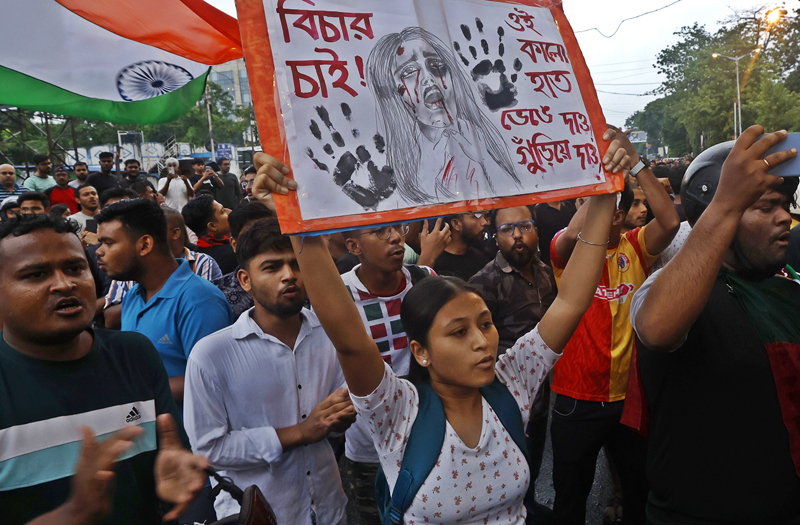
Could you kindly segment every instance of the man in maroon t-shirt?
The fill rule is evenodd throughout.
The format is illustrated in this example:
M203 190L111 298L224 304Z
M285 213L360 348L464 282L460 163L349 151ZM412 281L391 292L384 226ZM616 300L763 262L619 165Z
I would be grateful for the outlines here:
M75 190L69 186L70 176L64 166L58 166L53 177L57 185L45 191L45 194L49 197L51 205L63 204L69 207L70 214L78 213L79 209L75 197Z

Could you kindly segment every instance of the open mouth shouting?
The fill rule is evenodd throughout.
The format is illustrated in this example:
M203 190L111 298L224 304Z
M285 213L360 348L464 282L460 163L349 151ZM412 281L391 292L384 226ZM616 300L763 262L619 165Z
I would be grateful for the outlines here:
M84 308L82 301L76 297L71 297L69 298L63 298L57 301L53 309L56 314L60 316L70 317L82 313Z

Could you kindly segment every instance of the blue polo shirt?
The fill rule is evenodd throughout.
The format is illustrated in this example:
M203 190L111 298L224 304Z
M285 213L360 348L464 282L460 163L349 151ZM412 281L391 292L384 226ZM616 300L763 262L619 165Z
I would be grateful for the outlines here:
M160 354L169 377L177 377L184 376L188 357L193 347L199 340L232 324L234 320L233 314L225 297L215 285L193 273L191 267L185 259L177 259L179 266L163 286L149 301L145 302L145 291L137 284L126 294L122 304L121 330L141 333L150 339Z

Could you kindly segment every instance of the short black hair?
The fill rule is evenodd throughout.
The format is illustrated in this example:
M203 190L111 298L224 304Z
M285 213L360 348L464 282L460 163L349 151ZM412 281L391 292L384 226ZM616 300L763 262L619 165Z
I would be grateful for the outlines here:
M257 201L243 202L236 206L230 213L228 217L228 221L230 228L230 234L232 238L237 239L246 225L251 222L270 217L274 217L275 213L262 203Z
M120 221L131 234L136 240L144 235L150 235L156 243L168 249L167 219L159 204L152 200L136 198L117 202L103 208L94 218L98 224L116 220Z
M673 191L676 194L680 194L681 190L682 181L685 174L688 168L689 164L684 164L673 167L670 171L668 178Z
M220 162L226 161L231 162L229 161L231 160L226 157L218 157L217 160L217 162L222 163Z
M206 168L207 167L210 167L212 170L216 172L219 171L219 166L216 162L212 161L205 163Z
M269 251L273 251L277 252L281 251L292 250L291 239L287 236L283 235L280 229L278 221L275 217L271 217L258 220L253 226L245 231L237 240L237 244L236 255L240 268L246 268L247 264L259 254Z
M23 202L28 201L37 201L41 202L44 208L48 208L50 204L49 198L44 194L40 192L36 192L28 191L30 192L25 192L19 195L17 201L18 205L21 206Z
M201 236L206 235L207 231L207 224L213 220L214 216L214 197L209 194L198 194L183 207L181 213L188 228L190 228L196 235Z
M33 165L37 165L50 159L47 155L40 154L37 154L32 157L32 161Z
M627 216L628 211L629 212L634 200L634 194L633 189L630 182L626 181L623 191L621 193L618 209L624 211Z
M202 164L206 163L202 160L204 159L196 158L192 160L191 164L194 165L198 164Z
M244 175L246 175L252 173L257 173L257 169L253 165L249 166L244 170Z
M81 185L75 189L75 194L76 198L80 198L80 191L85 188L90 188L88 187L95 189L95 191L97 191L95 187L93 185L87 184L83 184Z
M148 187L156 191L151 182L146 180L142 180L136 182L132 184L129 188L138 195L141 194L146 193L146 190Z
M79 166L86 166L88 170L88 165L87 163L82 161L79 161L74 163L73 169L77 168Z
M65 204L58 204L51 207L49 214L60 217L64 214L64 212L69 210L69 207Z
M659 163L654 167L652 171L656 178L668 178L672 170L669 166L664 163Z
M72 233L77 235L81 228L76 222L68 220L48 214L38 214L34 215L23 215L0 222L0 242L9 236L18 237L40 230L46 229L50 229L58 233Z
M138 160L134 159L127 159L124 163L124 164L126 168L129 164L136 163L136 164L141 166L141 164Z
M111 188L104 191L100 194L99 198L100 208L104 207L108 201L112 199L123 198L138 199L138 195L139 194L128 188Z
M114 157L113 153L109 152L102 152L98 154L98 159L111 158L112 158Z

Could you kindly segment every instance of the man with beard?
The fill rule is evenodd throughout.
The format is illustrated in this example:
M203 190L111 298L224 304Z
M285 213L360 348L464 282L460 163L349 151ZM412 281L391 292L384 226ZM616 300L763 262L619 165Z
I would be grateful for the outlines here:
M489 262L489 258L478 248L482 240L488 221L485 213L477 212L466 212L444 219L450 226L451 239L440 256L435 260L434 269L439 275L457 276L466 281L479 271Z
M289 238L282 235L275 217L258 221L238 238L236 253L239 261L238 278L243 289L254 298L254 307L244 312L233 325L202 339L189 357L186 380L186 428L195 451L208 455L209 463L242 487L255 484L267 495L279 523L288 525L343 524L348 520L345 511L347 501L332 449L325 437L332 432L341 432L355 420L355 411L349 398L334 348L314 314L303 307L307 297ZM222 493L214 503L219 517L237 513L240 507L229 495Z
M74 170L76 179L70 182L69 186L76 189L85 184L89 176L89 172L87 162L79 161L74 164Z
M117 202L105 208L96 216L100 246L97 251L99 267L112 279L137 282L124 297L122 305L121 327L122 331L133 331L145 334L156 347L164 362L173 396L180 408L183 402L184 380L187 359L194 344L202 338L231 324L233 316L225 298L213 284L192 272L191 264L184 259L176 260L169 243L167 220L161 207L153 200L135 199Z
M75 198L75 190L69 186L70 176L63 165L57 167L55 173L54 178L56 185L46 190L44 193L49 199L51 207L55 205L62 204L68 207L70 215L75 214L79 211L77 202Z
M0 505L3 524L17 525L35 519L35 524L133 523L155 525L161 523L161 500L181 503L163 519L175 519L204 484L206 462L181 447L182 431L174 426L177 412L160 359L150 342L139 334L91 329L95 308L95 286L84 251L76 235L74 223L47 215L37 215L4 222L0 228L0 314L4 323L0 344L0 431L3 445L0 466Z
M763 156L786 137L785 130L760 138L765 128L752 125L735 141L718 145L703 152L689 168L682 190L682 204L693 227L683 247L664 269L650 277L632 300L631 317L642 344L639 348L641 378L649 414L648 476L651 488L647 509L648 524L800 523L800 423L797 408L800 397L800 331L797 320L800 315L800 279L790 267L785 267L791 220L789 209L798 183L796 177L779 178L768 174L775 166L797 155L796 148Z
M134 159L129 159L125 161L124 176L120 181L121 187L126 188L130 188L134 184L141 181L140 175L141 171L141 166L138 160Z
M25 180L23 184L28 190L38 192L43 192L56 185L54 178L50 175L52 168L52 161L45 155L37 154L33 156L32 161L37 171Z
M87 184L77 188L74 192L76 202L80 205L81 211L68 217L78 223L81 227L81 234L85 228L87 220L93 219L98 212L100 205L99 199L97 191L93 186Z
M490 311L499 336L498 355L503 353L525 334L533 330L555 299L555 284L552 270L538 258L538 233L529 207L521 206L498 210L489 216L497 232L496 238L499 250L494 260L471 278L469 282L479 288ZM548 375L533 403L527 431L531 473L531 484L526 499L529 515L535 515L533 500L536 479L540 470L546 437L550 395L550 381Z

